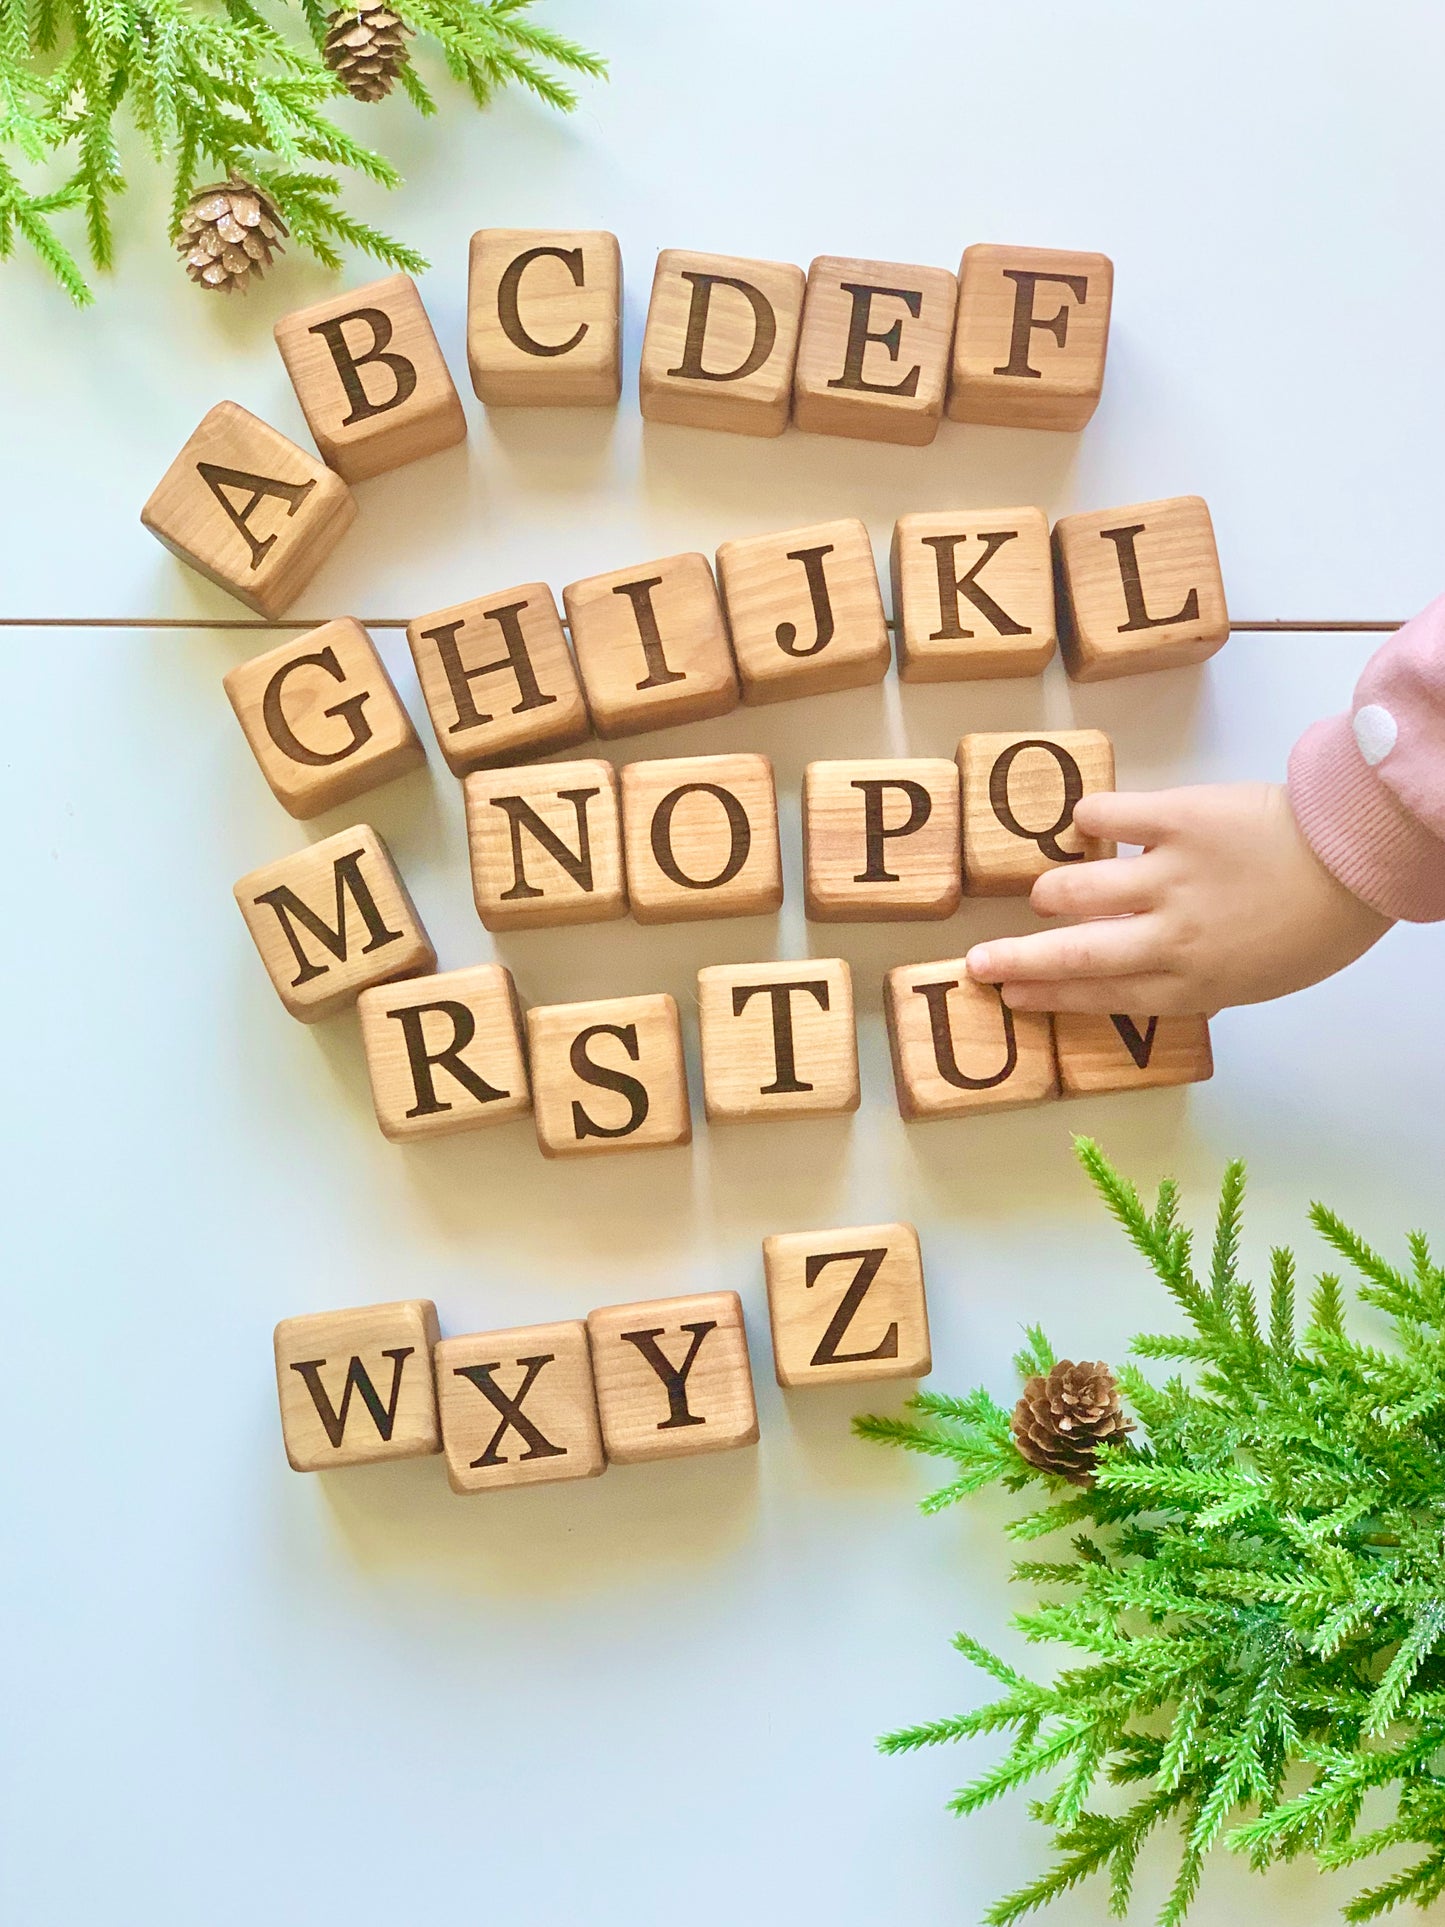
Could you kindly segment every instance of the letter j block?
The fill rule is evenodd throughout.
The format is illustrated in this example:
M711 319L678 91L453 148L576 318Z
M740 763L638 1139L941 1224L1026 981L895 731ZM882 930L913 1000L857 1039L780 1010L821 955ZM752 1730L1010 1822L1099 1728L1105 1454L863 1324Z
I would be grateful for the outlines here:
M274 1346L278 1395L287 1457L294 1471L306 1472L437 1454L442 1449L433 1371L433 1350L439 1335L435 1304L417 1299L285 1319L275 1327Z

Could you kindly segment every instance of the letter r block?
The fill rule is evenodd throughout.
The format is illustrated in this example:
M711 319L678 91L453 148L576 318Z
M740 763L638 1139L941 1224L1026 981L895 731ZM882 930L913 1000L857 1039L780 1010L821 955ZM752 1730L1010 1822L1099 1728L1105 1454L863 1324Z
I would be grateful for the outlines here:
M779 533L724 542L716 554L717 573L746 704L762 704L876 683L886 676L891 651L870 536L861 520L847 519Z
M452 1134L523 1116L532 1108L521 1011L510 971L498 964L485 964L365 990L357 1003L376 1119L383 1134L394 1143Z
M305 1472L436 1454L442 1448L433 1375L433 1349L439 1336L436 1309L430 1300L416 1299L284 1319L275 1328L274 1345L277 1386L286 1452L293 1470Z
M784 1388L923 1377L932 1369L931 1347L919 1240L913 1225L891 1223L846 1229L780 1234L763 1239L763 1253L777 1381Z
M937 757L813 762L804 769L803 826L806 914L814 922L941 920L956 912L962 894L958 771L954 764Z
M1114 856L1117 847L1111 842L1083 837L1073 824L1075 804L1086 794L1115 788L1114 745L1103 732L1092 730L983 733L963 736L957 749L962 792L964 894L974 896L1026 895L1038 877L1057 865Z
M578 1320L447 1338L436 1345L434 1357L442 1440L450 1486L459 1494L598 1476L605 1468L586 1324Z
M999 510L932 511L907 515L897 520L890 552L900 680L908 682L936 682L1040 675L1054 654L1057 642L1054 584L1047 519L1040 508L1025 507Z
M897 967L885 975L884 1003L899 1111L906 1120L966 1116L987 1110L1014 1108L1056 1098L1060 1092L1049 1015L1010 1011L996 988L970 980L962 959Z
M800 267L667 248L660 253L655 272L640 363L640 403L645 419L758 436L780 436L789 418L805 283Z
M794 386L794 423L801 431L920 446L933 442L943 410L958 290L956 277L941 269L822 256L810 264Z
M605 1450L609 1461L617 1466L723 1450L757 1443L759 1431L741 1302L735 1292L719 1292L608 1307L591 1313L587 1321Z
M1061 642L1068 672L1077 681L1094 681L1205 661L1229 640L1229 619L1210 511L1201 497L1189 496L1063 517L1055 527L1054 541L1063 593Z
M975 244L964 252L959 273L959 299L948 404L949 419L972 424L1077 431L1088 423L1100 398L1108 341L1113 275L1112 263L1103 254Z
M498 931L616 920L627 913L618 780L613 765L599 758L576 762L477 772L463 780L474 896L478 914L487 930Z
M784 894L774 774L769 758L755 753L639 761L621 770L621 797L626 873L633 918L644 924L774 914L781 906Z
M487 406L557 407L612 406L620 399L622 266L617 237L605 231L565 231L492 228L476 231L471 240L468 309L468 356L474 391Z
M716 586L706 557L692 552L573 582L562 590L588 707L599 737L612 738L718 717L731 711L740 701L738 682Z
M698 1001L705 1108L709 1121L761 1121L798 1117L835 1117L857 1111L860 1101L859 1067L851 974L845 960L808 958L800 961L714 965L698 973Z
M687 1145L692 1140L689 1099L677 1005L671 996L662 994L533 1007L527 1013L536 1132L543 1157L586 1156L623 1150Z

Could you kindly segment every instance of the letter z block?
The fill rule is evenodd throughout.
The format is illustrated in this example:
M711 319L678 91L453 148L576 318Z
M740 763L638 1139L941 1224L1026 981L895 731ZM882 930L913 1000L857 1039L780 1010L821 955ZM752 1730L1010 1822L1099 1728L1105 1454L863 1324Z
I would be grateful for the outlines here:
M715 965L698 973L698 999L705 1109L709 1121L765 1121L777 1118L841 1116L857 1110L860 1102L859 1068L851 974L844 960L810 958L796 962Z
M705 556L685 554L581 580L564 588L563 597L588 706L599 737L612 738L720 716L736 708L741 696L716 587Z
M1229 639L1229 620L1210 512L1201 497L1189 496L1063 517L1055 527L1054 540L1063 590L1061 642L1068 672L1077 681L1094 681L1201 662L1214 654Z
M958 290L955 276L940 269L835 257L818 257L809 270L794 388L794 423L805 432L920 446L933 442L943 410Z
M1019 732L985 732L964 736L959 743L958 762L962 785L964 894L975 896L1027 895L1037 877L1056 865L1113 856L1117 847L1111 842L1083 837L1073 825L1074 808L1085 794L1114 788L1114 753L1110 738L1096 730L1046 731L1034 736Z
M768 757L752 753L647 761L625 765L621 772L621 799L627 881L633 918L643 924L773 914L780 908L784 893L773 768Z
M1142 1016L1059 1013L1054 1017L1054 1035L1063 1095L1071 1097L1208 1081L1214 1071L1208 1022L1204 1016Z
M511 971L498 964L485 964L369 989L357 1000L361 1031L377 1121L383 1134L394 1143L457 1133L523 1116L532 1108L521 1015Z
M885 976L884 1001L899 1111L906 1120L964 1116L983 1111L1021 1107L1055 1098L1060 1094L1049 1015L1012 1011L1004 1005L997 988L971 981L962 959L897 967Z
M1112 263L1103 254L975 244L963 253L948 405L949 419L976 424L1077 432L1093 415L1102 389L1108 340L1113 276Z
M876 683L887 674L890 646L871 542L864 523L851 519L725 543L716 552L716 567L746 705L768 703Z
M586 1156L622 1150L687 1145L691 1140L690 1108L677 1004L668 994L641 996L530 1008L527 1015L537 1137L543 1157Z
M759 1432L741 1302L735 1292L720 1292L608 1307L591 1313L587 1321L605 1450L611 1464L624 1465L730 1449L757 1443Z
M811 921L846 922L943 919L957 911L961 896L958 772L946 759L911 758L813 762L804 769L803 808L806 914Z
M598 1476L606 1469L596 1404L587 1327L579 1320L448 1338L437 1344L434 1354L438 1405L448 1478L454 1493L463 1494Z
M468 357L474 392L489 407L602 407L616 405L621 391L621 326L622 266L618 238L606 231L564 231L491 228L476 232L471 239L468 309Z
M909 1224L893 1223L845 1229L779 1234L763 1239L763 1253L777 1382L784 1388L922 1377L931 1372L932 1358L920 1247L916 1230Z
M435 1304L415 1299L281 1320L274 1333L276 1377L286 1453L293 1470L305 1472L436 1454L442 1448L433 1375L433 1349L439 1336Z
M1039 508L1027 508L931 512L903 516L895 525L891 554L893 597L898 626L897 651L900 680L923 683L1039 675L1054 655L1057 639L1054 585L1047 518Z
M627 914L618 778L610 762L591 760L477 772L463 780L474 897L480 919L490 932L615 920Z
M639 376L641 413L649 420L758 436L780 436L789 420L805 283L801 268L788 264L666 249L658 257L647 318Z

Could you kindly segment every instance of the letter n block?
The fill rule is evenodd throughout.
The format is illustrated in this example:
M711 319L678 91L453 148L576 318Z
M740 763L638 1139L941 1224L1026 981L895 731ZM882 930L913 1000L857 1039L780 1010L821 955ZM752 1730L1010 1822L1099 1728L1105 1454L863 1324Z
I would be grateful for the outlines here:
M896 522L890 554L900 679L907 682L938 682L1040 675L1054 654L1057 641L1054 584L1047 519L1039 508L929 512L906 515Z
M452 1134L526 1115L531 1105L521 1012L511 973L501 965L485 964L369 989L357 1000L361 1031L377 1121L383 1134L394 1143Z
M804 769L803 826L806 912L811 921L846 922L943 919L957 911L961 896L958 771L945 759L911 758L814 762Z
M997 988L970 980L962 959L894 968L885 976L884 1001L899 1111L908 1120L964 1116L987 1110L1014 1108L1055 1098L1060 1094L1049 1015L1015 1012L1005 1006Z
M621 797L627 883L633 917L642 924L773 914L780 908L784 893L773 768L768 758L754 753L652 760L625 765L621 772Z
M736 707L741 697L716 586L706 558L694 552L581 580L564 588L563 597L588 706L599 737L612 738L720 716Z
M893 1223L845 1229L781 1234L764 1238L763 1253L777 1382L784 1388L920 1377L931 1371L932 1357L920 1248L916 1230L909 1224Z
M628 898L624 878L618 778L613 766L602 759L477 772L463 780L474 896L478 914L487 930L498 931L616 920L627 914Z
M362 824L247 874L233 887L236 900L271 980L288 1012L305 1023L317 1022L353 1004L362 991L374 985L435 971L436 956L385 844L373 828Z
M436 1345L434 1356L441 1433L449 1482L457 1494L599 1476L605 1469L586 1324L578 1320L447 1338Z
M606 231L564 231L491 228L476 232L471 239L468 309L468 357L474 392L488 406L553 407L614 406L620 397L622 266L617 237Z
M1214 1069L1208 1023L1204 1016L1142 1016L1060 1013L1054 1017L1055 1043L1063 1095L1072 1097L1208 1081Z
M349 482L363 480L452 446L465 438L467 420L414 281L406 274L397 274L282 317L274 324L275 339L316 442L326 462Z
M164 475L142 510L142 524L177 556L264 618L278 619L296 599L357 515L356 501L343 480L274 429L233 402L221 402L207 413Z
M640 403L643 417L655 421L761 436L780 436L789 419L805 284L801 268L788 264L666 249L660 253L655 272L640 363Z
M670 995L660 994L530 1008L527 1013L536 1131L543 1157L585 1156L622 1150L681 1146L691 1142L691 1116L677 1005Z
M859 1068L851 975L845 960L809 958L798 962L730 964L704 967L697 976L705 1110L709 1121L764 1121L777 1118L841 1116L857 1110L860 1102Z
M717 550L716 565L745 704L768 703L876 683L887 674L890 645L870 538L863 522L851 519L725 543Z
M1063 589L1061 642L1068 672L1077 681L1093 681L1206 661L1229 639L1229 620L1210 511L1201 497L1189 496L1064 517L1056 524L1054 539Z
M588 1323L605 1452L617 1466L724 1450L757 1443L759 1432L741 1302L735 1292L720 1292L607 1307L589 1314Z
M941 269L822 256L810 264L794 387L794 424L805 432L922 446L934 440L943 410L958 290L955 276Z
M1068 431L1082 430L1093 414L1101 394L1108 340L1113 276L1112 263L1103 254L977 244L966 249L960 266L958 315L948 405L949 419L975 424Z
M303 1316L280 1321L274 1335L276 1376L286 1453L293 1470L305 1472L436 1454L442 1448L433 1375L433 1349L439 1336L436 1309L430 1300L411 1300Z
M1055 865L1114 856L1117 847L1111 842L1083 837L1074 826L1074 808L1085 794L1114 788L1114 751L1109 737L1096 730L1047 731L1035 736L1020 732L983 732L962 737L957 754L962 787L964 893L973 896L1026 895L1037 878Z

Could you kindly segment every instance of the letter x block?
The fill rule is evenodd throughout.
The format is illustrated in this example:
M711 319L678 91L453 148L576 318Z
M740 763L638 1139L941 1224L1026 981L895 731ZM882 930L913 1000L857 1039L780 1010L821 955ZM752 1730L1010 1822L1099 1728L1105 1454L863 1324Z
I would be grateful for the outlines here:
M1075 680L1092 681L1201 662L1214 654L1229 638L1229 620L1210 512L1201 497L1189 496L1063 517L1056 526L1054 539L1063 589L1061 641L1068 671Z
M1058 1097L1059 1089L1049 1015L1009 1011L996 988L969 979L962 959L897 967L885 976L884 1001L899 1111L908 1120L965 1116L981 1111L1014 1108Z
M564 231L491 228L478 231L471 239L468 314L468 356L474 391L489 406L562 407L614 405L620 397L622 265L617 237L606 231Z
M1103 382L1112 296L1113 266L1103 254L975 244L963 253L948 408L949 419L969 423L1066 431L1082 430L1097 406Z
M835 257L815 258L809 270L794 388L794 423L806 432L921 446L934 441L943 409L958 290L955 276L941 269Z
M521 1012L511 973L501 965L486 964L369 989L357 1000L361 1031L377 1121L385 1137L397 1143L456 1133L526 1115L531 1105Z
M770 759L754 753L642 761L622 767L621 798L627 880L633 918L644 924L772 914L780 908L784 895L774 778Z
M1142 1016L1059 1013L1054 1018L1055 1045L1064 1096L1108 1093L1205 1081L1213 1075L1213 1061L1208 1023L1204 1016Z
M920 1377L932 1370L931 1347L919 1240L911 1224L893 1223L845 1229L781 1234L764 1238L763 1251L777 1382L784 1388Z
M964 892L974 896L1027 895L1037 877L1056 865L1113 856L1117 847L1111 842L1083 837L1073 824L1074 807L1085 794L1114 788L1114 753L1110 738L1096 730L1039 732L990 732L967 735L959 743L958 764L962 782Z
M662 994L533 1007L527 1013L536 1131L543 1157L585 1156L624 1150L686 1145L691 1142L691 1116L677 1005L670 995Z
M432 1359L439 1332L435 1305L429 1300L412 1300L290 1318L275 1326L274 1343L277 1384L287 1459L295 1471L305 1472L436 1454L441 1448Z
M490 932L615 920L627 914L628 900L624 878L619 790L616 770L603 759L476 772L463 783L475 906L484 925Z
M840 1116L857 1110L860 1102L859 1070L851 974L844 960L810 958L796 962L713 965L697 974L705 1109L709 1121L754 1121L805 1116Z
M887 674L890 646L870 537L863 522L850 518L786 532L725 542L716 552L717 573L746 705L773 702L876 683Z
M595 1396L587 1327L581 1320L446 1338L435 1347L436 1389L448 1478L454 1492L463 1494L597 1476L606 1469Z
M588 705L598 736L612 738L720 716L738 706L739 688L716 586L705 556L684 554L581 580L565 587L562 593Z
M957 910L961 895L958 771L945 759L912 758L813 762L804 770L803 807L806 913L811 921L842 922L943 919Z
M1055 653L1057 638L1054 584L1047 517L1037 508L927 512L904 516L896 522L890 556L900 679L909 682L934 682L1039 675Z
M650 420L759 436L780 436L789 418L805 283L800 267L666 248L658 256L647 319L639 375L641 413Z
M741 1302L735 1292L720 1292L608 1307L591 1313L587 1321L605 1450L612 1464L623 1465L722 1450L757 1443L759 1432Z

